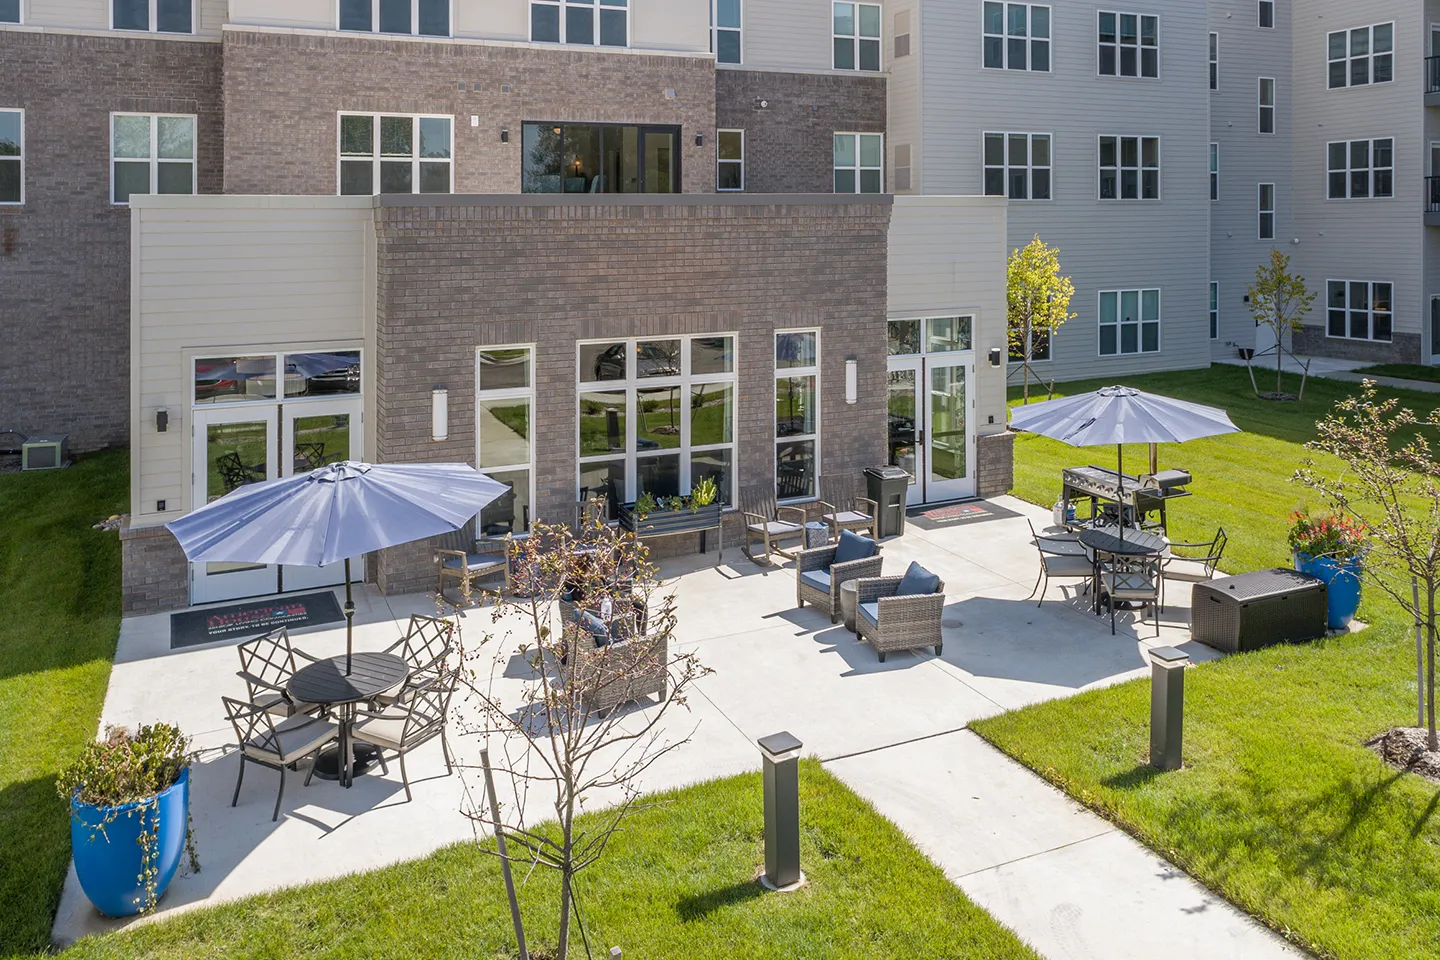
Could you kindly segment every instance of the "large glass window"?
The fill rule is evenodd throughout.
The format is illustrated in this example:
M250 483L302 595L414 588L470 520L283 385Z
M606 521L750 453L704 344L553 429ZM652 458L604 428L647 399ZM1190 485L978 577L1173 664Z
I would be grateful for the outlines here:
M1327 146L1328 172L1328 198L1333 199L1388 198L1393 196L1394 140L1389 138L1384 139L1330 142Z
M195 116L130 114L112 114L112 203L125 204L133 194L195 194L196 120Z
M1104 76L1158 78L1158 16L1101 11L1098 14L1098 72Z
M632 501L645 492L658 498L689 494L694 484L707 476L715 481L720 502L733 503L737 395L738 385L734 335L701 335L685 337L584 342L578 348L579 403L578 407L579 499L604 495L612 507Z
M1158 137L1132 137L1100 136L1099 141L1099 199L1104 200L1160 200L1160 141Z
M645 127L591 124L525 123L522 129L522 193L680 193L680 127Z
M201 405L286 399L356 395L361 392L361 356L358 350L320 351L195 359L193 366L194 404Z
M1272 78L1260 77L1258 81L1257 94L1258 130L1259 134L1274 134L1276 130L1275 118L1276 106L1276 81Z
M744 130L719 130L718 135L717 165L717 189L721 191L744 191Z
M193 9L193 0L111 0L112 27L117 30L129 30L188 34L193 33L194 14Z
M1143 289L1139 290L1103 291L1099 294L1099 355L1106 356L1158 352L1160 348L1161 299L1159 289Z
M341 113L339 117L339 194L346 195L433 193L452 193L452 118L441 116L405 116Z
M531 522L533 462L533 425L534 393L532 367L532 348L528 346L486 347L477 349L477 390L476 394L477 468L509 489L506 493L482 510L478 533L483 537L497 537L528 530Z
M346 31L375 32L394 34L447 37L451 34L450 13L450 0L339 0L339 29Z
M819 388L819 331L785 331L775 335L776 497L782 500L810 498L816 495L819 458L818 451L820 423Z
M742 64L742 0L711 0L712 50L718 63L731 64Z
M1388 23L1328 33L1328 84L1331 89L1394 81L1393 55L1394 41L1394 23Z
M23 110L0 109L0 205L24 203L24 124Z
M1051 200L1052 166L1051 139L1049 134L1003 133L985 133L983 157L984 169L984 194L994 196L1007 196L1011 199Z
M586 45L629 46L628 0L531 0L531 41Z
M6 23L17 24L21 22L21 0L0 0L0 23Z
M1275 25L1275 4L1274 0L1257 0L1257 24L1260 28L1273 29Z
M988 0L982 4L983 64L985 68L1048 72L1051 68L1051 7L1044 5L995 2Z
M1337 338L1391 342L1393 335L1393 315L1392 284L1384 282L1329 280L1327 284L1327 336Z
M835 69L848 70L877 71L881 70L881 5L869 3L835 2L832 7L833 23L833 65Z
M883 134L836 133L833 138L834 168L834 188L836 193L880 193L884 192L883 167Z

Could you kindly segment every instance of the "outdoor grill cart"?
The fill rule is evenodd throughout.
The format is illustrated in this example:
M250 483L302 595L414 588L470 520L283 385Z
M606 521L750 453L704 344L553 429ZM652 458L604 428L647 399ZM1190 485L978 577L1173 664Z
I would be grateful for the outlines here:
M1191 474L1181 470L1170 470L1143 476L1121 474L1114 470L1091 465L1064 469L1062 473L1062 505L1068 526L1077 527L1093 526L1100 519L1112 525L1118 520L1123 506L1126 526L1142 525L1163 531L1167 529L1167 501L1191 495L1185 488L1191 480ZM1082 504L1088 504L1088 513L1077 509Z

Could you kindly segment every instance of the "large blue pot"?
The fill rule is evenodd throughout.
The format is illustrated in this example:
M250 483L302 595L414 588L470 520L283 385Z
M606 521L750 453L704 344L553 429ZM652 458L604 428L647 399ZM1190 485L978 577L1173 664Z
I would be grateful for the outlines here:
M1325 557L1315 557L1298 551L1294 556L1294 566L1297 571L1317 577L1328 585L1328 628L1332 630L1346 629L1354 618L1361 600L1361 581L1363 566L1359 557L1342 560Z
M187 767L173 785L158 795L158 806L152 806L150 801L139 801L116 807L100 807L72 800L71 837L76 872L84 893L102 914L115 918L135 915L146 905L146 892L140 878L144 853L140 840L142 830L149 832L155 828L154 818L158 815L158 847L154 866L158 873L155 882L156 899L164 895L181 861L188 827L188 805L189 771Z

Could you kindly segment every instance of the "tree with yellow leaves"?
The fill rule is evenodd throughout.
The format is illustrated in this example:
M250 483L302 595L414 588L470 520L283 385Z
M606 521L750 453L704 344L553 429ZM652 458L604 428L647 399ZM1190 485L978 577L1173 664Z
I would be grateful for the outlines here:
M1011 356L1020 356L1023 365L1024 399L1028 404L1031 367L1037 342L1048 344L1058 326L1077 315L1068 312L1075 286L1070 279L1060 273L1059 250L1044 243L1037 233L1029 244L1012 252L1007 269L1008 335Z

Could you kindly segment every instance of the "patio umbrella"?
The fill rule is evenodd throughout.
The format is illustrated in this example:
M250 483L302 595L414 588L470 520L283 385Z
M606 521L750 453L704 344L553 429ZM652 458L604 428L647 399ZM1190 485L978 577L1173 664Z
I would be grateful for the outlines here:
M190 562L225 562L320 566L344 559L345 568L348 675L352 650L354 605L351 593L350 557L460 529L484 507L510 489L466 464L368 464L350 461L327 465L308 473L245 485L165 526L175 535Z

